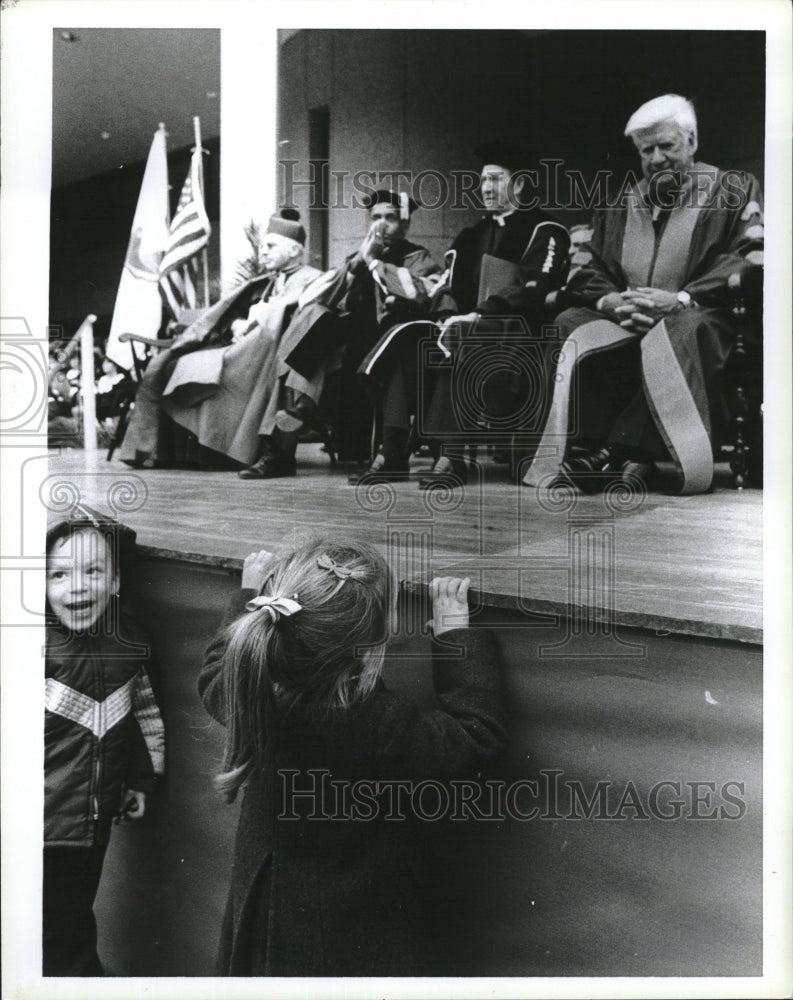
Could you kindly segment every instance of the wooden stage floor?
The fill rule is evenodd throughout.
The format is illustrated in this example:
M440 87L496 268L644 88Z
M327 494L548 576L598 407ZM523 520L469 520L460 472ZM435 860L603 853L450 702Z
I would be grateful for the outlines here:
M451 572L472 577L474 599L488 606L532 613L576 615L583 608L585 620L605 619L618 624L753 643L762 643L762 491L732 491L726 471L719 468L713 494L694 497L549 494L508 484L504 468L484 459L466 489L447 496L419 491L415 482L363 490L346 485L350 468L340 464L334 472L317 444L298 448L298 477L271 481L241 481L234 472L171 470L132 470L119 461L106 462L105 452L87 453L77 450L50 453L48 487L51 497L59 483L70 483L85 502L115 513L137 530L139 543L148 553L236 569L246 554L306 531L363 538L388 551L403 584L419 589L432 575ZM414 459L415 472L428 463Z

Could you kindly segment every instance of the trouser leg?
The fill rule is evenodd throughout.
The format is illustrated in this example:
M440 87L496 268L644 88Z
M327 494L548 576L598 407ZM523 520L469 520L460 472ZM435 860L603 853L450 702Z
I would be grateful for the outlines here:
M101 875L104 852L104 848L78 847L49 847L44 849L43 886L43 976L102 976L102 969L97 953L97 931L93 906Z
M608 446L627 457L644 460L662 459L668 456L668 452L650 411L644 391L638 391L616 420L607 439Z
M120 458L125 461L134 461L146 457L157 458L158 454L162 394L168 384L175 360L172 356L171 351L167 350L151 359L136 392L134 406L119 454Z

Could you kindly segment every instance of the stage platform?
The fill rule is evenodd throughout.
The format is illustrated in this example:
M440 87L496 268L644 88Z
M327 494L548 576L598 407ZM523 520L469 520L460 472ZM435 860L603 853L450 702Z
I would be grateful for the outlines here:
M118 515L137 530L142 550L138 568L138 614L152 638L156 689L166 723L169 765L155 805L139 825L114 832L96 905L102 961L110 974L128 976L211 976L229 882L237 809L223 803L211 784L225 741L221 726L210 724L195 682L206 649L239 582L237 572L246 553L306 530L363 537L386 550L403 584L396 635L390 636L383 677L388 687L427 708L436 706L424 587L433 573L463 572L473 577L477 624L494 629L509 748L493 776L541 790L550 775L560 776L562 792L535 821L512 813L498 821L429 824L432 877L426 891L443 956L443 974L462 976L758 976L762 967L762 692L761 492L735 493L724 478L711 495L690 498L546 495L507 483L504 468L484 460L477 479L460 494L427 496L412 482L366 492L347 486L347 467L331 471L327 457L314 445L300 447L298 477L276 481L240 481L234 472L135 471L98 453L52 452L43 497L64 508L76 497ZM608 791L594 813L570 796L579 785L592 809L602 788ZM639 804L617 808L629 788Z
M47 489L55 497L59 482L71 483L84 501L113 512L136 529L144 555L235 570L252 549L274 547L285 538L306 531L351 535L371 542L387 551L406 590L420 592L432 575L451 573L472 576L474 601L487 609L519 611L540 621L550 615L577 618L584 631L593 620L667 633L762 644L762 491L733 491L726 467L718 467L714 493L700 496L551 494L509 484L505 468L483 458L466 490L448 494L419 492L415 479L428 462L414 459L412 482L363 490L346 484L351 468L340 464L334 471L318 444L299 446L297 477L270 481L241 481L234 472L130 469L118 460L106 461L105 452L51 451Z

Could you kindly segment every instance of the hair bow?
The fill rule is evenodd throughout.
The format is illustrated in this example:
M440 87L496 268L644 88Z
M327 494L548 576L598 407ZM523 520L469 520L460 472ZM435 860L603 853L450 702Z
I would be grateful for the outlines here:
M302 605L295 600L289 598L277 596L273 597L269 596L257 596L246 603L246 611L251 612L259 610L266 610L275 624L282 615L288 617L302 610Z
M346 566L339 566L331 557L326 554L322 554L317 559L317 565L321 568L326 570L334 575L341 581L343 581L353 576L354 571Z

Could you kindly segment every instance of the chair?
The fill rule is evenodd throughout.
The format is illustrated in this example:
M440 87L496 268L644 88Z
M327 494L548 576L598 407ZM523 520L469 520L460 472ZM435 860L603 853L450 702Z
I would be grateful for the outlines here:
M747 268L730 276L728 286L731 297L736 339L727 367L727 382L729 386L733 411L731 440L722 451L729 460L735 488L741 490L747 486L761 488L763 483L763 337L762 318L763 279L762 252L755 251Z
M132 351L135 377L136 381L126 388L124 394L120 396L118 403L118 423L107 453L107 461L111 460L116 450L123 443L131 412L134 408L134 404L137 388L144 376L149 358L141 359L135 350ZM166 349L173 344L173 338L152 338L126 331L118 337L120 342L140 343L151 349L158 350ZM173 337L185 329L198 319L206 310L202 309L185 309L181 311L178 319L169 324Z

